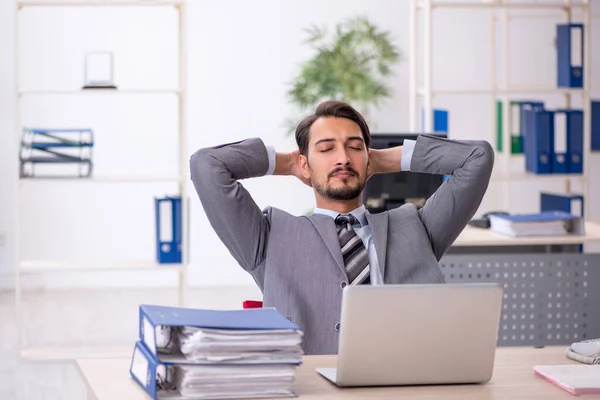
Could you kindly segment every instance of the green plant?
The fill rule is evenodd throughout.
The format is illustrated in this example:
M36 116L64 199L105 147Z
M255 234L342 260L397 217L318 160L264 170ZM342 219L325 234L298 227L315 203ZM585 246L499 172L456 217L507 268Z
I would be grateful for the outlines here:
M288 96L300 113L307 113L322 101L330 99L345 101L357 107L363 114L368 115L372 107L379 107L382 101L391 96L391 89L386 84L386 78L392 74L392 65L401 60L401 54L392 42L389 32L381 31L364 17L356 17L337 24L332 35L326 29L313 25L305 30L309 36L306 41L316 52L312 58L302 64L299 75L293 80ZM288 126L295 125L297 121L288 120Z

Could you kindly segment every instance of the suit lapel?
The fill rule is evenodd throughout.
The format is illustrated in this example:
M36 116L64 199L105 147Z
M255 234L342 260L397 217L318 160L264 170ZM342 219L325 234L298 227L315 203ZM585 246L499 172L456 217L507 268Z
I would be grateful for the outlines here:
M379 266L385 282L386 253L388 233L388 213L384 212L376 214L371 214L367 211L365 214L368 222L371 229L373 242L376 250Z
M322 239L326 245L339 268L344 275L346 275L346 271L339 243L336 229L332 218L328 216L319 214L311 214L308 218L315 227Z

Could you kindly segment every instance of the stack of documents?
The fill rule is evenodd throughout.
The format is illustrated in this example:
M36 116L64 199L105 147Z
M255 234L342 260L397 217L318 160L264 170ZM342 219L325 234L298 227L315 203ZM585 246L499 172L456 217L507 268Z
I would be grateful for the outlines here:
M600 365L535 365L534 372L538 375L544 378L573 395L588 394L600 394Z
M287 397L294 396L291 387L303 353L301 347L303 333L297 326L286 319L274 309L257 309L226 311L202 310L142 305L140 309L140 340L136 343L130 371L134 379L155 399L209 399Z
M529 214L507 215L494 214L490 215L490 227L492 231L498 233L513 237L532 236L549 236L584 235L584 230L583 221L581 217L569 213L558 211L551 211L534 214Z

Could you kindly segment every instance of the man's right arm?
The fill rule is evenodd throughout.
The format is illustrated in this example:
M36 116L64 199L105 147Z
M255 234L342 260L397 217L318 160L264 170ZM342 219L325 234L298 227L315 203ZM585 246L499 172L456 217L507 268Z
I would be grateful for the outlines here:
M269 172L273 172L275 166L269 163L269 152L260 139L250 139L244 141L211 148L199 149L190 159L191 178L211 226L236 260L245 270L250 271L258 267L265 259L270 222L243 186L238 180L262 176Z

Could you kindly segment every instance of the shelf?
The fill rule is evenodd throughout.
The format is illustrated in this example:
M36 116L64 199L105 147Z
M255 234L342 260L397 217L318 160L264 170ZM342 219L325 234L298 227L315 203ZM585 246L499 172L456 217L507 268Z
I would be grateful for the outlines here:
M512 87L508 89L498 89L494 90L490 89L445 89L431 90L431 95L470 95L477 94L484 95L488 94L490 95L495 93L499 95L504 94L524 93L539 94L551 94L584 93L588 90L580 88L562 88L550 87L532 86L530 87ZM425 96L425 89L421 88L416 91L419 96Z
M483 8L481 9L494 8L521 9L560 9L587 8L590 4L582 3L575 3L567 4L563 2L543 3L528 3L514 2L504 3L491 1L481 2L437 2L431 1L431 8L463 8L467 9L474 8ZM420 9L426 8L426 4L422 2L417 3L417 8Z
M142 175L120 176L112 176L109 175L105 176L96 176L87 178L85 177L47 177L25 178L21 178L20 182L49 181L56 181L75 182L79 183L83 182L100 183L117 183L126 182L130 183L135 182L149 183L168 182L172 182L174 183L179 182L179 177L174 175Z
M18 1L16 5L20 8L25 7L62 7L67 6L82 7L95 6L99 7L116 6L140 6L144 7L155 6L178 6L182 4L183 0L141 0L137 1L133 0L126 0L122 1L116 0L106 0L102 1L96 0L91 0L87 1L83 0L76 0L72 1L66 0L38 1L32 0L34 1Z
M19 268L22 274L33 273L72 271L86 272L93 271L124 270L178 270L183 264L160 264L154 261L118 262L120 261L94 262L85 261L77 262L51 261L23 261L19 264Z
M113 346L92 346L70 347L56 347L34 348L25 348L20 351L21 358L31 360L44 360L48 361L61 360L72 360L86 358L130 358L133 351L133 344L129 345Z
M148 94L153 95L166 95L164 94L180 95L181 91L173 89L150 89L146 90L126 89L87 89L83 90L25 90L19 91L19 96L40 95L123 95L127 94L132 95Z

